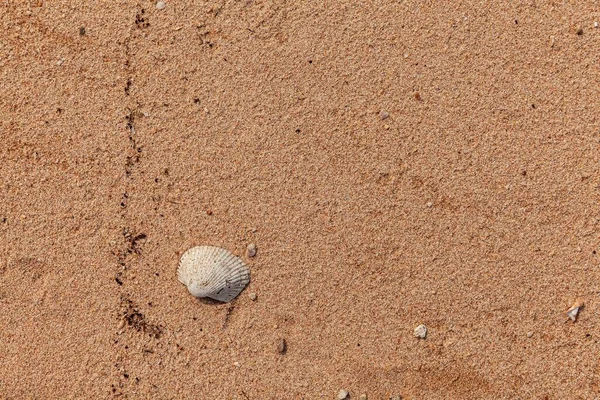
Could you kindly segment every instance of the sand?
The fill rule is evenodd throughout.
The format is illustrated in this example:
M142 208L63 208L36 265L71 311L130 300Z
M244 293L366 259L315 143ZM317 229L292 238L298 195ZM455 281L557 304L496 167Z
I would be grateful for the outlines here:
M599 352L600 112L598 2L410 2L168 1L161 11L151 2L0 1L0 398L334 399L343 388L352 397L422 399L587 399L600 397ZM252 270L252 283L232 304L217 304L193 298L175 276L179 257L187 249L200 243L221 246L244 258ZM578 296L586 302L576 322L570 321L565 313ZM413 336L420 323L428 327L425 340ZM248 243L258 246L255 258L245 256Z

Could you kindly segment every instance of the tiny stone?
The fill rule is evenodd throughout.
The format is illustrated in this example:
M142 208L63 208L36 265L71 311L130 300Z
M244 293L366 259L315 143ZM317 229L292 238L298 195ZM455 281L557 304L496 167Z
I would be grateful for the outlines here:
M421 339L425 339L427 335L427 330L426 326L422 324L415 328L414 332L414 336Z
M532 337L534 333L532 332L527 332L527 337L530 338Z
M278 353L282 355L286 353L287 349L287 343L284 337L279 340L279 342L277 347Z
M390 116L388 112L384 110L381 110L379 114L380 119L383 120L387 119Z
M431 208L433 205L434 204L430 201L426 203L427 207Z
M576 32L578 36L579 34L580 36L583 35L584 31L583 32L583 28L579 27L578 28Z
M156 8L159 10L161 10L165 8L166 7L166 3L163 1L158 1L156 4Z
M234 362L234 366L239 368L241 365L239 362Z
M599 22L595 21L597 22L594 22L594 28L598 28L599 26Z
M251 293L250 292L249 297L252 301L254 301L258 298L257 297L256 293Z
M394 396L389 400L402 400L402 396Z
M368 398L366 394L362 394L359 396L359 400L367 400Z
M118 325L118 330L122 330L120 329L124 328L125 324L125 319L121 319L121 320Z
M343 389L341 390L340 390L337 396L337 399L339 400L343 400L347 398L349 393L345 390Z
M255 244L254 243L250 243L247 247L247 256L249 257L253 257L255 256L257 252L257 248Z
M85 27L80 27L79 32L80 36L84 36L86 34L86 30Z

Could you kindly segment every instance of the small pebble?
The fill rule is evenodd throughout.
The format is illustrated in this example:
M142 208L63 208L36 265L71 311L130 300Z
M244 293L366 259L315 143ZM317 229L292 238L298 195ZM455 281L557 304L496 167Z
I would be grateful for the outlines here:
M359 400L367 400L368 398L366 394L362 394L359 396Z
M532 337L534 333L530 331L531 332L527 332L527 337L530 338Z
M430 201L426 203L427 207L431 208L433 206L433 202Z
M384 120L388 118L390 117L388 116L390 116L388 112L384 110L381 110L379 114L379 118L382 120Z
M389 400L402 400L402 396L394 396Z
M287 349L287 343L285 339L286 338L281 338L278 343L277 349L278 351L278 353L282 355L286 353Z
M158 1L156 4L156 8L159 10L161 10L165 8L166 7L166 3L163 1Z
M341 389L338 394L337 397L338 400L343 400L347 398L349 393L348 392L347 390Z
M579 27L578 26L577 32L576 30L577 35L581 36L584 33L583 28Z
M121 319L121 321L119 323L117 328L119 329L117 330L120 330L124 328L125 324L125 319Z
M257 251L257 247L254 243L250 243L247 247L247 256L249 257L253 257L256 255Z
M234 366L239 368L241 365L239 362L234 362Z
M417 326L414 331L414 336L421 339L425 339L427 335L427 329L425 325L421 324L422 325Z
M251 293L250 292L249 297L252 301L256 301L257 297L256 293Z
M596 21L595 23L594 21L594 28L598 28L600 25L599 26L599 22Z

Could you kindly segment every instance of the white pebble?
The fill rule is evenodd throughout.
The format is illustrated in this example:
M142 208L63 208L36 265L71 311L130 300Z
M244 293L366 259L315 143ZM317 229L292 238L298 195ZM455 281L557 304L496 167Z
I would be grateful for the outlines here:
M367 395L365 394L361 394L359 398L359 400L367 400Z
M381 110L379 114L379 116L381 120L385 120L385 119L389 118L389 113L387 111L383 110Z
M253 257L256 255L257 251L257 247L254 243L250 243L247 247L247 256L249 257Z
M254 301L258 298L257 297L256 293L251 293L250 292L249 297L252 301Z
M239 362L234 362L234 366L239 368L241 365Z
M159 10L161 10L165 8L166 7L166 3L163 1L158 1L156 4L156 8Z
M527 332L527 337L530 338L532 337L534 333L530 331L531 332Z
M594 28L598 28L599 26L599 22L595 21L597 22L594 22Z
M430 201L426 203L427 207L431 208L433 206L433 202Z
M348 392L347 390L341 389L338 394L337 397L338 400L343 400L347 398L349 393Z
M427 335L427 329L425 325L421 324L422 325L417 326L414 331L414 336L421 339L425 339Z

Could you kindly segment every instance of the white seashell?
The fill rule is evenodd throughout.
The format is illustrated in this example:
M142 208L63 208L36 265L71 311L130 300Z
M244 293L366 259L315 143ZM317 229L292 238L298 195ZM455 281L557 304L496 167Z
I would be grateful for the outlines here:
M241 259L224 249L212 246L197 246L188 250L182 255L178 269L178 280L186 286L191 294L196 297L207 297L227 303L237 297L250 281L250 272Z

